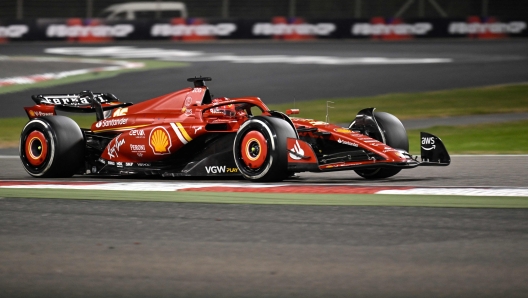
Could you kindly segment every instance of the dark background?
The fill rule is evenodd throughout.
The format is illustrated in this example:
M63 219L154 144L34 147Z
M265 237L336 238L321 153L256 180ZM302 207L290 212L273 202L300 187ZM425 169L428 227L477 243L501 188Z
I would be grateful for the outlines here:
M390 0L185 0L189 13L189 17L256 18L269 18L275 16L294 16L312 18L367 18L376 16L387 17L419 18L464 17L472 15L485 16L493 16L503 18L522 18L528 16L528 1L520 0ZM45 18L94 17L105 8L113 4L139 1L118 0L1 0L0 5L0 18L9 19ZM442 13L436 8L435 4L441 9Z

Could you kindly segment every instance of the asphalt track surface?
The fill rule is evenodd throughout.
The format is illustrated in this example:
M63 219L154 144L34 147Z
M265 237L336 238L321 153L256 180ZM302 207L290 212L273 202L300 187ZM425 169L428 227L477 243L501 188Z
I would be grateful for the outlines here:
M452 164L446 167L421 167L403 170L395 177L378 181L368 181L360 177L352 171L344 171L320 173L299 173L299 177L288 181L295 185L312 184L316 183L357 185L422 186L449 187L527 187L528 167L528 155L486 155L482 156L468 155L458 155L452 157ZM3 149L0 152L10 152L10 158L0 158L0 180L29 180L34 179L26 173L18 157L14 155L17 149L8 150ZM179 181L167 179L132 179L126 178L105 178L104 181ZM101 178L91 178L87 176L75 176L74 178L58 179L68 181L99 181ZM211 182L211 180L189 179L183 179L190 183ZM244 179L230 179L234 182L244 182Z
M0 284L5 297L92 297L96 296L127 297L524 297L528 289L528 209L500 209L385 207L293 206L219 204L198 204L3 198L0 202ZM370 184L352 172L338 172L321 174L301 173L300 178L287 182L299 186L316 183L333 183L337 185L490 186L506 187L525 186L528 172L528 156L454 156L452 166L437 168L427 167L404 171L393 178ZM1 180L32 179L23 171L18 158L0 158ZM87 181L102 180L76 177L68 181ZM104 181L131 181L127 179L104 179ZM184 180L191 184L205 180Z
M0 297L11 297L383 297L525 297L528 290L528 210L391 207L284 206L195 204L2 198L0 202ZM211 52L230 52L242 55L285 54L325 55L450 57L455 62L443 64L411 65L356 65L350 66L217 63L196 62L187 68L124 75L114 79L88 82L41 90L0 95L2 117L16 115L23 105L30 104L29 94L65 92L87 89L112 92L128 101L142 100L186 86L182 79L197 74L213 76L214 81L210 85L217 96L259 95L266 101L288 101L294 96L299 100L325 97L358 96L398 92L424 91L528 81L527 62L528 42L524 40L478 42L473 41L380 43L374 42L282 43L260 44L155 44L156 47L180 47ZM408 169L395 177L369 185L457 186L527 187L528 156L454 156L450 167ZM366 181L351 172L335 172L324 174L302 174L293 184L327 183L365 185ZM29 179L16 158L0 158L0 180ZM43 48L58 44L10 44L0 46L0 55L41 55ZM0 154L14 154L13 150L4 151Z
M270 63L214 61L202 62L191 62L188 67L125 74L114 78L77 83L67 85L0 95L0 117L24 115L21 106L33 104L30 98L31 94L72 93L89 89L95 92L111 92L123 101L137 102L187 87L186 78L200 75L213 77L213 81L208 84L214 96L238 97L243 96L259 96L267 103L283 103L324 98L369 96L389 93L431 91L457 88L528 82L528 39L513 39L508 40L474 41L467 40L386 42L362 41L329 41L292 43L284 42L172 43L163 42L125 43L94 45L80 45L61 43L15 43L0 45L0 55L17 55L46 56L45 50L52 48L91 48L117 46L129 46L140 49L149 48L203 53L204 58L219 54L229 54L239 57L267 57L286 56L292 59L296 57L317 57L350 58L383 57L393 59L418 59L433 58L450 59L450 63L394 64L354 64L350 65L318 64L303 61L295 64L280 62ZM12 76L8 67L2 67L0 71L0 78ZM162 58L162 54L153 54L150 58Z

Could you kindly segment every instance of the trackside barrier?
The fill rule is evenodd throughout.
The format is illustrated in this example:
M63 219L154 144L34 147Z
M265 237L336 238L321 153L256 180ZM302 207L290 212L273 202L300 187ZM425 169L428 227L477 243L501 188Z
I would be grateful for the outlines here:
M264 39L287 40L340 39L364 39L395 40L425 38L475 38L482 39L516 37L528 37L528 19L502 19L491 17L469 16L463 19L408 19L375 17L368 19L314 19L275 17L271 19L253 20L226 19L180 18L153 20L149 19L132 21L111 21L100 19L82 19L78 18L62 19L0 20L0 42L33 41L107 42L121 40L153 40L198 41L222 39Z

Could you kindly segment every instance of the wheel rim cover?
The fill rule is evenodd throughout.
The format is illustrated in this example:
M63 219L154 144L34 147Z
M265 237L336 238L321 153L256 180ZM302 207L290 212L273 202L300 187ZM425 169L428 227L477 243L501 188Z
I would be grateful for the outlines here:
M30 164L34 166L38 166L42 165L45 161L47 156L48 151L48 147L46 139L43 133L39 131L32 131L28 136L25 143L25 153L27 160Z
M267 144L266 139L263 134L257 131L252 131L245 135L241 143L242 159L245 165L252 169L257 169L263 166L266 160L268 153Z

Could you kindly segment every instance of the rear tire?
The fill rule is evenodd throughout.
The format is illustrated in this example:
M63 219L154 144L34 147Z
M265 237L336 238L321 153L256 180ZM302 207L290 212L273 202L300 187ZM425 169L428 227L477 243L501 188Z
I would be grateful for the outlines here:
M288 176L287 165L287 158L288 154L287 143L287 138L296 138L295 130L285 121L281 119L261 116L257 116L252 118L244 123L239 129L235 138L233 150L235 162L240 172L246 179L257 182L262 182L281 181Z
M20 157L25 169L31 176L41 178L64 178L73 176L83 166L85 143L83 134L76 122L67 117L61 116L45 116L47 117L36 118L29 121L24 128L21 134L19 149Z
M384 139L378 139L378 141L382 142L395 149L405 150L407 153L409 150L409 144L406 131L403 125L399 119L393 115L385 112L375 112L374 116L384 135ZM367 168L354 171L360 176L367 179L382 179L394 176L400 172L401 168Z

